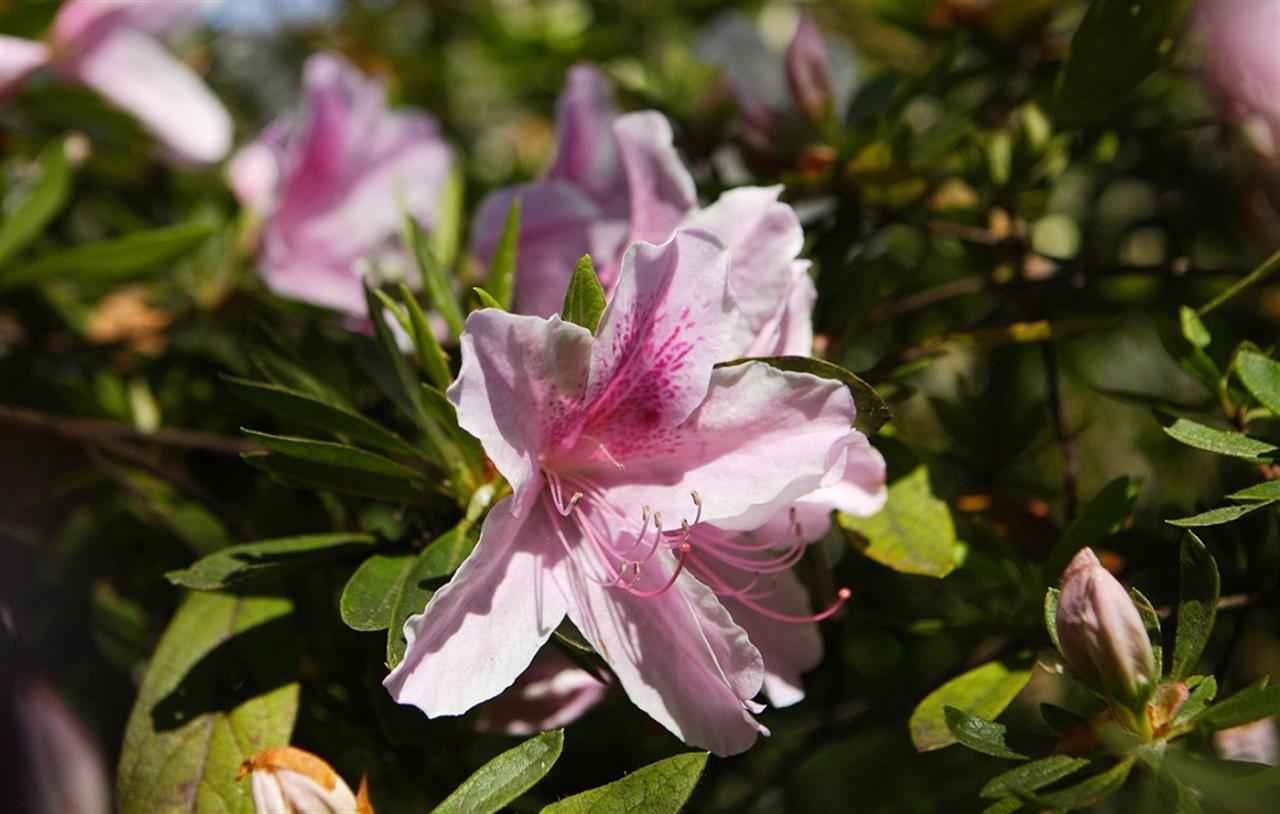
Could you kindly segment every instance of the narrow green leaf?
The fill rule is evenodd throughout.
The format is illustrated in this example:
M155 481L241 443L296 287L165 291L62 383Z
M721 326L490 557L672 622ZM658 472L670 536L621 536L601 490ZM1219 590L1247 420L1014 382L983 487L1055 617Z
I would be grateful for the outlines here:
M384 309L389 308L398 315L397 305L382 292L374 288L366 280L365 285L365 295L368 308L368 319L372 323L377 341L382 348L383 356L390 365L399 387L399 393L404 399L393 399L399 406L408 405L408 417L419 424L423 420L419 400L419 383L406 360L395 337L387 325L383 317ZM402 320L407 333L412 333L412 327L407 317L397 317Z
M1137 588L1130 588L1129 594L1142 622L1151 644L1153 655L1153 660L1157 670L1163 673L1163 653L1161 627L1158 615L1152 603Z
M1027 759L1028 755L1013 749L1006 743L1008 733L1005 726L978 716L972 715L949 705L943 707L944 718L948 731L955 741L973 750L996 757L1015 759Z
M453 336L457 337L462 333L464 319L461 307L450 286L446 269L432 252L419 226L410 216L406 215L403 224L403 239L406 247L415 260L426 292L433 307L445 320Z
M1049 578L1057 578L1077 552L1086 547L1097 548L1124 526L1131 514L1140 490L1128 477L1122 476L1109 482L1086 504L1079 510L1074 520L1066 529L1047 559L1043 571Z
M698 752L677 755L646 766L612 783L563 799L543 808L540 814L632 814L639 811L648 814L678 814L692 794L704 770L708 754Z
M400 304L384 291L366 284L370 292L377 297L381 304L383 309L394 317L401 328L407 335L412 336L413 326L407 313Z
M867 556L899 572L937 577L944 577L955 568L957 540L953 521L947 504L932 493L927 467L922 464L888 485L888 500L884 508L868 518L839 513L836 519L843 530L857 536L859 542L866 541L862 551Z
M1185 418L1173 418L1156 413L1157 417L1167 434L1187 445L1210 452L1242 458L1252 461L1258 461L1260 457L1276 451L1277 447L1268 443L1249 437L1241 433L1216 429Z
M431 383L444 390L453 382L447 356L434 333L425 314L410 290L402 284L400 290L411 324L411 335L419 362Z
M382 451L410 455L426 461L424 454L394 433L354 411L339 407L302 392L277 385L224 376L223 380L236 395L255 406L281 417L331 434L343 440L360 443Z
M388 628L387 649L387 666L392 669L403 657L406 645L403 628L409 617L422 612L434 592L437 580L450 576L470 554L476 543L477 534L464 523L451 529L435 539L419 553L410 572L401 585Z
M444 429L453 445L457 448L467 469L476 477L482 476L487 467L487 457L478 439L459 426L455 407L447 398L444 392L425 383L422 387L422 403L425 410Z
M1182 369L1211 393L1217 393L1224 377L1223 372L1203 348L1196 345L1187 339L1183 326L1185 318L1176 322L1163 316L1156 321L1157 335L1165 349Z
M552 767L560 756L563 746L563 730L555 730L536 736L501 754L480 768L433 810L433 814L495 814L538 782Z
M1080 127L1100 123L1109 117L1144 79L1168 61L1181 20L1188 4L1187 0L1093 0L1071 43L1070 50L1059 77L1055 102L1055 120L1061 127Z
M39 157L40 177L15 204L10 215L0 225L0 267L42 232L45 226L63 209L69 194L71 183L71 168L67 157L65 140L59 140L46 147Z
M47 253L25 264L15 266L0 275L0 290L65 275L72 279L86 281L111 281L155 268L191 251L217 230L212 224L192 223L136 232L117 238Z
M1196 718L1216 697L1217 689L1216 681L1213 676L1206 676L1197 684L1193 687L1187 699L1178 710L1173 722L1173 727L1179 727Z
M805 373L841 382L849 388L853 396L856 408L855 427L870 436L891 419L892 415L887 405L869 384L853 373L835 364L815 358L794 356L773 356L769 357L746 357L718 364L718 368L729 367L756 361L764 363L781 370Z
M1167 524L1185 528L1193 528L1213 526L1231 522L1257 509L1265 507L1267 503L1256 502L1250 504L1219 507L1189 517L1167 520Z
M369 632L384 630L390 626L392 614L404 582L410 574L417 559L413 552L374 554L365 560L352 575L346 584L340 598L339 605L340 615L344 623L355 630Z
M1197 726L1213 731L1229 728L1271 716L1280 715L1280 686L1269 687L1265 678L1210 707L1194 721Z
M521 199L517 197L513 199L507 214L503 230L497 242L489 268L487 288L500 308L506 310L510 308L514 291L518 245L521 215Z
M291 604L284 598L262 595L245 596L202 592L189 595L178 610L152 656L127 725L116 784L116 805L121 814L186 814L197 810L249 814L254 810L247 783L235 782L240 763L252 753L289 743L298 704L296 635L291 627Z
M1245 386L1258 402L1268 409L1273 415L1280 416L1280 363L1261 354L1251 351L1243 351L1236 358L1235 370Z
M1053 783L1075 773L1088 764L1089 760L1061 755L1056 755L1026 763L996 776L982 788L979 795L985 798L1000 798L1016 792L1031 792Z
M1266 481L1228 495L1229 499L1237 500L1270 502L1280 500L1280 480Z
M1025 795L1025 799L1049 809L1076 809L1095 804L1108 797L1123 787L1133 766L1134 759L1131 755L1122 759L1112 767L1073 786L1059 791L1040 795Z
M1023 807L1023 802L1015 798L1006 798L996 802L990 806L983 810L982 814L1011 814L1019 809Z
M251 436L269 450L291 457L333 467L410 480L424 478L424 473L371 452L339 443L289 436L275 435L244 429L245 433Z
M562 319L581 326L594 333L606 305L605 291L599 281L589 255L584 255L577 263L566 293L562 309Z
M1060 596L1060 589L1050 588L1046 592L1043 613L1045 626L1050 639L1055 649L1062 655L1062 649L1056 627L1056 616L1058 603Z
M501 303L481 287L473 287L473 293L478 303L478 309L489 308L495 308L501 310L505 310Z
M232 546L203 557L187 569L169 572L165 575L172 583L196 590L218 590L257 577L273 574L374 545L376 540L368 534L332 533L279 538Z
M440 265L446 268L451 267L457 255L464 215L465 193L465 173L455 154L454 164L440 193L435 220L427 237L427 243L433 256L438 259Z
M1188 532L1182 543L1180 553L1180 595L1174 651L1170 672L1172 678L1181 679L1188 675L1195 666L1212 631L1219 594L1219 575L1215 560L1195 534Z
M1030 680L1031 668L1020 662L1013 666L1008 666L998 661L991 661L955 677L932 692L921 701L911 715L909 725L912 741L917 751L928 751L948 746L956 740L951 733L945 717L944 707L953 707L967 714L988 719L996 718Z
M446 508L452 504L452 498L444 493L440 483L421 481L412 481L321 464L275 453L244 453L241 458L247 463L269 474L280 484L294 488L335 492L390 502L399 502L431 507Z

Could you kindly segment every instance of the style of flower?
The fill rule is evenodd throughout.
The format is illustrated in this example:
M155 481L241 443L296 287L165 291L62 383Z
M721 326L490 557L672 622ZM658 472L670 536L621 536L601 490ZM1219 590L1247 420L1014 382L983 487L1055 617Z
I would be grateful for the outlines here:
M714 369L731 345L738 313L728 284L729 251L716 236L701 230L680 230L661 247L641 242L629 250L595 335L571 323L486 309L470 314L462 339L462 369L449 393L462 426L477 437L514 492L490 511L475 549L446 586L406 626L407 654L383 683L398 701L418 706L430 716L458 715L510 686L566 615L611 667L633 703L688 743L727 755L747 749L763 729L753 717L764 678L763 655L714 591L771 618L784 617L758 582L789 567L794 552L775 553L775 540L751 546L729 532L756 528L838 476L857 435L850 428L856 411L848 390L838 383L753 363ZM825 618L833 609L797 621Z
M361 277L374 270L387 276L411 277L411 264L399 241L405 211L426 229L436 220L440 194L451 167L451 154L433 117L421 111L387 111L382 83L363 76L343 58L330 54L311 56L304 68L302 107L297 116L277 119L254 142L238 151L229 165L230 184L243 205L263 217L259 265L265 283L279 294L362 318L367 313Z
M191 69L170 54L157 39L209 3L205 0L68 0L59 10L43 43L0 34L0 99L16 89L37 69L48 65L62 81L85 85L133 116L180 162L195 164L214 163L225 157L231 145L232 121L222 104Z
M638 241L664 243L677 228L701 227L716 233L727 246L732 258L730 283L742 314L731 356L775 354L808 354L813 344L809 317L815 296L806 261L796 260L804 242L801 227L792 208L778 200L782 187L744 187L731 190L706 209L698 208L694 182L675 149L670 123L660 113L649 111L618 115L608 83L595 68L582 64L571 69L557 111L558 153L541 181L493 193L480 204L472 231L473 250L482 260L491 257L513 199L522 199L515 299L516 310L545 317L557 312L577 258L590 253L603 286L610 291L615 284L624 249ZM789 323L789 346L779 342L780 327Z

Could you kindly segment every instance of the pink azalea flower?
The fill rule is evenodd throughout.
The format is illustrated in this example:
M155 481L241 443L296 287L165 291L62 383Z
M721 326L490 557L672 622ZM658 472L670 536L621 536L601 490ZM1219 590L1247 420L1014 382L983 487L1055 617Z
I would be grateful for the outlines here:
M180 161L194 164L218 162L226 155L231 143L232 124L228 112L194 72L174 57L155 39L187 19L192 13L211 3L207 0L69 0L58 10L46 42L35 42L0 34L0 98L14 90L36 69L48 65L62 80L90 87L118 107L130 113Z
M1266 145L1273 156L1280 153L1280 47L1276 44L1280 33L1280 3L1275 0L1213 0L1199 3L1200 22L1206 36L1211 73L1220 91L1246 115L1258 117L1269 131L1270 144Z
M452 579L406 627L407 655L384 682L395 698L435 716L460 714L509 687L566 615L607 662L634 703L686 742L726 755L745 750L763 730L752 714L766 675L761 652L708 583L718 580L737 603L771 618L785 618L758 577L787 569L795 552L774 553L772 540L754 547L725 532L755 528L831 481L859 436L850 429L855 410L847 389L835 382L755 364L713 369L731 347L738 313L728 284L729 252L719 239L703 230L680 230L661 247L641 242L628 250L596 335L571 323L486 309L470 314L462 340L462 370L449 392L463 427L477 436L514 491L489 512L476 548ZM797 621L823 619L836 608Z
M548 647L537 654L530 666L505 692L482 706L476 729L512 736L524 736L567 726L604 699L609 690L609 686L572 662L558 650Z
M366 312L362 283L363 272L375 269L412 277L411 265L401 246L400 232L405 209L426 229L435 221L441 191L453 160L434 118L421 111L387 111L383 84L363 76L340 56L322 54L311 57L305 65L302 109L296 116L279 119L267 128L255 142L239 150L229 165L229 181L242 204L263 216L259 267L267 285L280 294L363 318Z
M624 249L638 241L665 242L678 227L703 227L716 233L728 246L732 259L730 283L742 314L728 358L749 354L810 353L812 338L809 316L815 294L805 263L796 259L803 245L803 234L793 209L778 200L782 187L745 187L729 191L705 210L698 207L693 179L675 151L670 123L654 110L619 116L606 80L593 68L582 64L572 69L558 107L559 152L541 181L493 193L479 207L473 229L473 248L482 260L491 257L513 198L522 199L522 222L517 254L516 310L543 316L556 313L578 257L590 253L606 291L615 285Z

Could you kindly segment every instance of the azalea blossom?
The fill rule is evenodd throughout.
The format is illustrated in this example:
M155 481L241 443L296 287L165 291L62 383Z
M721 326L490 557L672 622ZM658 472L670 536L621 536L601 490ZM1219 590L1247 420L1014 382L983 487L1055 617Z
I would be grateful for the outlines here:
M473 228L473 249L482 260L491 257L513 199L522 199L515 299L517 311L544 316L557 312L577 258L590 253L605 290L613 290L625 248L638 241L662 243L678 228L701 227L716 233L728 246L732 259L730 283L742 315L731 354L809 353L812 342L809 315L815 295L807 263L796 259L803 246L803 232L792 208L778 200L782 187L744 187L732 190L704 210L698 206L694 181L675 149L668 119L653 110L619 116L610 87L595 68L582 64L571 69L557 110L558 153L541 181L493 193L480 204ZM776 340L779 324L792 322L791 345L783 349Z
M264 280L276 293L362 318L366 312L362 277L373 270L388 276L414 276L400 241L403 213L408 211L425 230L435 222L441 191L451 168L452 156L433 117L418 110L388 111L383 83L363 76L341 56L319 53L305 63L301 111L272 123L255 142L239 150L228 167L231 185L243 205L263 217L259 266Z
M196 164L220 162L231 145L232 123L223 105L189 67L171 55L156 38L218 0L68 0L58 11L45 42L38 42L0 34L0 98L11 93L39 68L47 66L63 81L85 85L133 116L180 161Z
M255 814L373 814L365 782L355 793L327 762L313 753L291 746L268 749L244 760L237 779L250 778L251 795Z
M418 706L430 716L458 715L509 687L566 615L611 667L633 703L687 742L725 755L745 750L764 729L753 717L764 680L762 653L720 600L723 595L772 618L785 618L760 579L789 569L798 546L777 553L777 541L748 545L727 532L755 529L804 496L831 482L859 436L850 429L856 411L848 390L838 383L753 363L714 369L731 345L738 313L728 284L729 251L717 237L703 230L680 230L663 246L639 242L629 250L596 333L560 320L483 309L470 315L462 339L462 372L448 392L464 428L478 437L514 492L489 511L477 546L452 579L406 627L407 654L383 683L398 701ZM829 616L833 609L793 620L811 621Z
M1207 41L1210 73L1220 93L1243 114L1262 123L1259 135L1264 136L1264 147L1273 158L1280 155L1280 49L1277 45L1277 37L1280 33L1280 3L1273 0L1217 0L1199 3L1199 23Z
M566 726L604 699L611 686L577 665L554 647L548 646L538 653L527 670L502 694L482 706L476 726L478 730L513 736L525 736Z

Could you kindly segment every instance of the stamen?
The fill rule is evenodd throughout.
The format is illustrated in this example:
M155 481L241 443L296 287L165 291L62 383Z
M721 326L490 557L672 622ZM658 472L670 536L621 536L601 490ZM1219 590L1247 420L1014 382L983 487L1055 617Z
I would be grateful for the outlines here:
M625 470L625 465L618 461L608 450L603 443L598 442L597 444L598 448L609 461L620 471Z
M677 564L669 580L661 587L652 591L644 591L636 590L633 585L624 586L632 595L643 598L651 598L661 595L670 589L683 571L689 554L692 550L692 546L687 541L678 547L679 554ZM639 565L637 563L636 572L638 574Z

